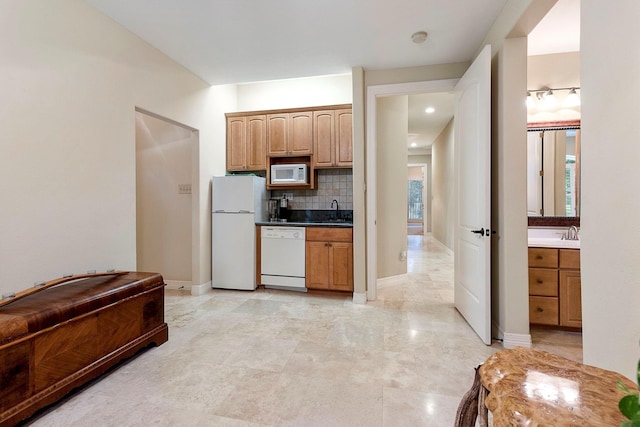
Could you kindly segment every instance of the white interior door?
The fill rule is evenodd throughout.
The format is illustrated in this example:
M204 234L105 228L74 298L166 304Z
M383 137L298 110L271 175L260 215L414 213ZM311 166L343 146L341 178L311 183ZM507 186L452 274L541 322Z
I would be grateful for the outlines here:
M485 47L456 86L455 135L455 159L457 206L454 251L454 296L455 306L486 345L491 345L491 312L490 251L491 247L490 214L491 195L490 190L490 168L491 152L490 148L491 92L491 50L489 45Z

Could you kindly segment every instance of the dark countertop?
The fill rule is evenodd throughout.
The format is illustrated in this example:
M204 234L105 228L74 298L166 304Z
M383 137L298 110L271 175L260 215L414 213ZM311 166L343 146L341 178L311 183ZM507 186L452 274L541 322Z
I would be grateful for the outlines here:
M261 226L273 226L306 227L349 227L349 228L353 227L353 222L336 222L338 221L329 222L279 222L261 221L254 224Z
M285 222L257 221L255 225L266 226L287 226L310 227L353 227L353 210L288 210L282 214L288 220Z

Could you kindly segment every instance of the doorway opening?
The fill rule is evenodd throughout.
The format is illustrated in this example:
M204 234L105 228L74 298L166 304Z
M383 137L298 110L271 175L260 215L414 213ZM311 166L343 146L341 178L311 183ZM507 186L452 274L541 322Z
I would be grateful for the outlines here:
M194 261L193 253L194 215L197 211L192 191L194 179L194 162L198 140L197 130L147 111L136 109L135 115L136 167L136 258L137 270L142 271L157 272L163 275L168 288L190 291L192 284Z
M424 180L424 167L410 167L408 169L408 183L407 224L407 231L408 235L424 235L426 216L424 210L424 193L425 189Z
M454 89L458 79L443 80L373 86L369 86L367 94L367 156L366 163L367 198L366 202L367 214L367 300L375 300L377 295L378 261L378 237L377 223L379 206L378 205L378 156L377 151L378 99L391 97L443 92L449 92ZM406 242L406 226L405 224L402 242ZM408 163L408 156L405 156L404 168ZM406 184L406 175L400 180ZM406 144L406 140L400 143Z

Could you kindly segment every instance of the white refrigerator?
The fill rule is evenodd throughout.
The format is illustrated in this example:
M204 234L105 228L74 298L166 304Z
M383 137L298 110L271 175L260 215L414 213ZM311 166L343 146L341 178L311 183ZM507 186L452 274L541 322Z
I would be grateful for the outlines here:
M221 176L212 178L212 288L247 290L254 290L256 286L256 222L266 220L266 180L259 176Z

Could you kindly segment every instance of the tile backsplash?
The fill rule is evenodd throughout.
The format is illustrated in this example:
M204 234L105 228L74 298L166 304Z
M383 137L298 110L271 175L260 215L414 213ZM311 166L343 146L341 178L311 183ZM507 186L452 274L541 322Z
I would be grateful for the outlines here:
M293 193L293 199L289 203L289 209L301 210L322 209L320 210L331 209L332 200L337 200L341 209L349 210L353 209L353 175L351 169L327 169L318 171L318 188L314 190L275 190L271 191L271 198L281 198L284 193Z

